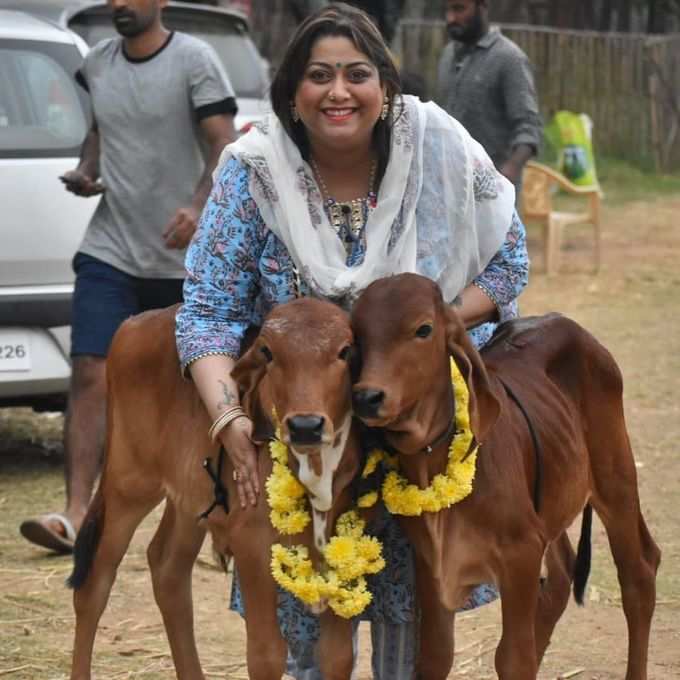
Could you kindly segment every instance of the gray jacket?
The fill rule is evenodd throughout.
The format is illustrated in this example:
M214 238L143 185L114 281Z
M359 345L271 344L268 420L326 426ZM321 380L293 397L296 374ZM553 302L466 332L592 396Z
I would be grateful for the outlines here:
M473 46L450 42L445 48L439 61L437 102L458 120L485 149L498 168L509 158L514 148L521 144L527 144L537 152L540 146L542 135L542 125L531 66L525 53L513 41L502 35L498 29L492 29Z

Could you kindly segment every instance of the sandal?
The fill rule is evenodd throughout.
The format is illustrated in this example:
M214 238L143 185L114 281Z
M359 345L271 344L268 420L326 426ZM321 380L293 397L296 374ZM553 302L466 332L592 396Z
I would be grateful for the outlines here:
M38 518L24 521L20 526L20 532L27 540L34 544L59 553L72 553L76 536L76 532L71 522L62 513L49 513ZM64 535L52 529L49 525L50 522L58 522L63 527Z

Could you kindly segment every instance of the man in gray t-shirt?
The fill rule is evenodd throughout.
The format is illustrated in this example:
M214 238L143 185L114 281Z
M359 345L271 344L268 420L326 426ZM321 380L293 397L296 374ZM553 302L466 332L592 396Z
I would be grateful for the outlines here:
M89 52L75 79L90 93L94 121L83 145L79 167L61 178L68 190L80 196L102 195L74 261L76 277L72 316L72 377L64 435L67 503L65 513L54 513L22 522L21 533L32 542L55 551L71 552L74 535L82 522L100 466L104 439L106 398L105 362L112 337L122 321L139 312L180 302L184 272L184 252L196 228L197 221L212 186L211 176L223 147L236 138L233 121L237 106L230 83L212 47L188 35L167 31L160 15L166 0L130 0L111 4L114 25L121 37L102 41Z
M222 67L210 46L194 37L180 33L169 33L163 45L154 53L145 57L135 58L126 53L124 41L118 38L102 41L89 52L77 79L89 90L100 141L100 178L105 190L79 251L104 261L132 275L147 278L184 278L184 248L192 234L182 234L177 242L168 242L169 225L177 222L177 211L193 207L192 222L201 211L205 198L204 191L194 195L207 166L199 142L202 133L208 133L216 121L226 128L225 114L234 116L236 108L233 93ZM215 151L218 155L226 140L219 135Z
M447 30L452 40L445 48L439 63L438 86L438 99L443 108L460 122L485 149L500 171L519 188L524 163L537 152L541 141L542 127L531 66L527 57L518 46L495 29L489 27L489 0L448 0L446 7Z

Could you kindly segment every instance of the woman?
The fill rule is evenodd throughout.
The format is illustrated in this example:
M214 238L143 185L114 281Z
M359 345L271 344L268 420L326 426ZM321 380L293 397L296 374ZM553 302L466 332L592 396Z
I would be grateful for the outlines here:
M191 375L214 423L212 430L228 452L236 471L240 503L253 503L263 484L256 474L251 421L240 411L238 390L230 375L247 328L257 326L270 307L299 295L323 296L349 307L357 293L377 277L414 270L439 282L446 299L457 305L477 346L484 344L500 321L516 315L516 298L527 282L528 264L524 228L514 212L514 190L463 128L435 105L400 95L398 74L381 34L362 11L337 3L309 17L296 32L270 89L274 114L225 150L213 189L187 257L185 303L177 315L177 342L182 365ZM394 521L386 517L380 530L388 565L373 581L374 603L368 614L373 624L375 678L412 678L415 641L412 562L408 545ZM298 678L320 677L312 659L317 621L292 597L282 597L280 620L297 665L291 672Z

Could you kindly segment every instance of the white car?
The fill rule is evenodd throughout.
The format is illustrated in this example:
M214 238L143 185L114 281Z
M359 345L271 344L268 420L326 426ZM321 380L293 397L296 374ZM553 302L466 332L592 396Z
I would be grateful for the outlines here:
M184 32L203 40L213 47L224 66L235 92L239 109L235 122L238 132L245 132L253 122L262 118L270 109L268 102L269 66L259 53L251 37L247 17L238 11L215 6L215 2L179 2L171 0L163 10L163 23L170 29ZM111 10L105 0L0 0L0 8L10 8L20 10L51 21L80 35L90 47L105 38L115 36L116 32L111 19Z
M87 50L86 44L74 33L23 13L0 9L0 405L29 405L39 409L62 409L70 375L69 340L70 308L73 283L71 261L98 201L81 199L65 191L58 177L77 165L80 147L89 126L88 103L73 77Z
M78 0L0 0L0 406L28 405L37 410L61 410L65 406L70 374L70 316L73 282L71 262L99 199L84 199L66 192L58 177L77 166L81 144L90 125L87 96L77 85L73 77L90 45L115 34L107 3ZM211 44L223 62L236 93L239 112L235 120L238 131L243 132L270 109L266 97L268 81L267 67L249 36L247 22L240 13L207 6L171 1L163 12L167 27L194 35ZM9 10L21 7L25 12Z

